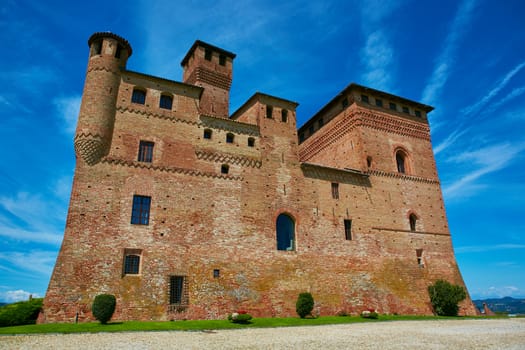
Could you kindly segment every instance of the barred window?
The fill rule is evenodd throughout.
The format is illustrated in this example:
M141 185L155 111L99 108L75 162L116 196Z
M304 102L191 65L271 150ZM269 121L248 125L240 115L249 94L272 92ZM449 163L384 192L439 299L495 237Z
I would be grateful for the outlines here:
M140 141L139 145L138 160L140 162L152 162L153 152L154 143L149 141Z
M133 91L131 101L134 103L141 104L145 104L146 92L143 90L135 88Z
M136 249L126 249L124 253L124 264L123 273L126 274L138 274L140 273L140 269L141 251Z
M170 276L169 297L169 302L171 305L176 304L188 304L185 301L185 276Z
M147 196L135 195L133 197L133 203L131 220L131 224L144 225L148 225L149 223L150 206L151 202L151 197Z
M161 94L159 107L163 109L171 110L172 108L173 101L173 97L169 95L162 95Z

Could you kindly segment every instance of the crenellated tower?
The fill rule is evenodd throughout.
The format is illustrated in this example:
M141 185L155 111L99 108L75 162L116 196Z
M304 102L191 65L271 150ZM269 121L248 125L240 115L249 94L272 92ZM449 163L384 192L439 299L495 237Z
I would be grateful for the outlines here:
M125 69L127 60L132 55L132 49L127 40L109 32L99 32L92 35L88 41L89 49L89 58L83 94L74 142L77 157L89 165L94 165L109 152L113 131L117 96L121 78L121 71Z
M204 88L200 101L200 110L202 114L224 118L229 118L229 94L232 81L233 60L237 55L201 41L197 39L181 62L183 69L183 82L186 83L199 86Z

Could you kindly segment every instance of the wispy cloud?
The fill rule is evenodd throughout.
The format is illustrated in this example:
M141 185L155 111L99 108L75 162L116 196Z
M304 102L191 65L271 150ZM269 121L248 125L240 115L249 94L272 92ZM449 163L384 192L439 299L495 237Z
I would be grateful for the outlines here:
M481 245L469 246L457 247L454 249L457 254L470 253L484 253L492 251L510 250L521 249L525 249L525 244L512 244L508 243L506 244L501 244Z
M392 75L395 70L393 68L394 62L394 49L391 45L391 39L386 29L381 26L382 20L394 12L396 8L400 6L402 2L395 2L380 0L365 1L361 6L362 30L366 38L364 47L360 50L360 61L364 67L364 71L361 78L366 85L375 86L373 87L391 92L394 92Z
M50 251L34 250L27 252L4 252L0 253L0 261L4 261L15 267L19 271L27 271L39 274L40 275L49 276L53 268L56 258L56 253Z
M75 130L79 113L81 100L81 96L70 96L68 97L62 97L54 99L53 103L57 112L59 119L62 123L63 128L64 132L69 134L73 134Z
M434 147L433 150L435 155L439 154L440 153L445 150L452 145L468 131L468 129L464 128L466 129L457 129L450 133L445 140L441 141L441 143Z
M462 109L461 111L463 115L467 116L477 112L493 99L510 81L514 76L520 72L525 66L525 61L515 67L502 78L496 86L485 95L482 99L475 103ZM515 94L520 94L523 92L519 90L512 92Z
M473 151L467 151L449 158L447 161L458 164L467 164L475 168L462 176L457 181L443 186L443 194L448 199L462 197L475 188L480 188L476 181L481 177L487 174L498 171L508 166L514 160L517 155L525 149L525 144L513 145L506 143L486 147Z
M469 21L471 20L472 14L476 4L476 0L464 0L460 5L450 28L449 33L445 40L443 49L436 62L432 75L423 92L421 100L425 103L435 105L448 79L455 61L456 52L468 26Z
M486 110L484 114L489 114L493 112L499 108L500 107L506 104L512 100L520 96L524 93L525 93L525 86L520 86L522 87L515 88L507 95L502 98L498 101L494 103L487 109Z

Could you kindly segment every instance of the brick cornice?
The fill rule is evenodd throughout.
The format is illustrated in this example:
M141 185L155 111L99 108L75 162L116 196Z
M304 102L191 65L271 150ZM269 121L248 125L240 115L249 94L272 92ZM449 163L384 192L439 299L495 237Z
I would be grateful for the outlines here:
M420 177L412 175L399 173L395 172L390 172L378 170L368 170L367 174L375 176L387 177L403 179L404 180L427 183L432 184L440 184L440 181L437 179L428 178Z
M229 90L232 82L232 79L226 75L215 72L202 67L196 67L186 81L186 83L194 85L200 81L217 87L225 90Z
M450 233L439 232L421 231L414 231L403 229L399 229L380 227L371 227L372 230L382 231L397 232L425 235L435 235L446 236L450 236Z
M203 149L194 151L198 159L214 162L233 164L247 167L260 168L263 162L259 159L251 157L241 156L225 153L211 151Z
M137 168L163 172L174 173L192 176L198 176L212 178L216 178L228 180L234 180L239 181L243 180L243 176L236 176L224 174L220 174L192 169L154 165L150 163L147 163L122 159L109 157L106 157L101 160L101 163Z
M410 137L422 139L430 141L430 132L428 124L413 121L390 115L371 112L367 110L358 110L356 113L361 121L361 125L365 127L388 132Z
M234 120L217 117L210 116L206 115L201 115L200 118L202 124L200 125L211 127L211 128L234 132L238 134L243 134L255 136L260 136L260 131L258 126L256 125L241 122Z

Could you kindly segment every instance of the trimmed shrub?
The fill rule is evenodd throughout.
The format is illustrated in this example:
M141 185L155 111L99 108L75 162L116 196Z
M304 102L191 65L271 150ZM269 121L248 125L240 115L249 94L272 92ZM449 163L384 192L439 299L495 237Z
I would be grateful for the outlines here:
M368 309L370 310L366 310L361 313L361 317L364 318L373 319L377 319L379 318L379 314L374 310L372 309Z
M0 308L0 327L34 324L36 323L37 318L42 306L43 300L42 298L35 298L28 301L24 301L18 302L11 304L6 305Z
M102 324L106 324L112 317L115 310L116 304L116 299L114 295L106 294L101 294L96 296L93 302L92 308L92 312L95 318Z
M296 305L296 311L298 315L302 318L304 318L308 315L311 315L314 305L314 301L313 296L309 293L300 293L297 300Z
M430 300L436 314L440 316L457 316L459 308L457 304L466 298L466 290L461 286L452 284L444 280L438 280L427 288L430 296Z

